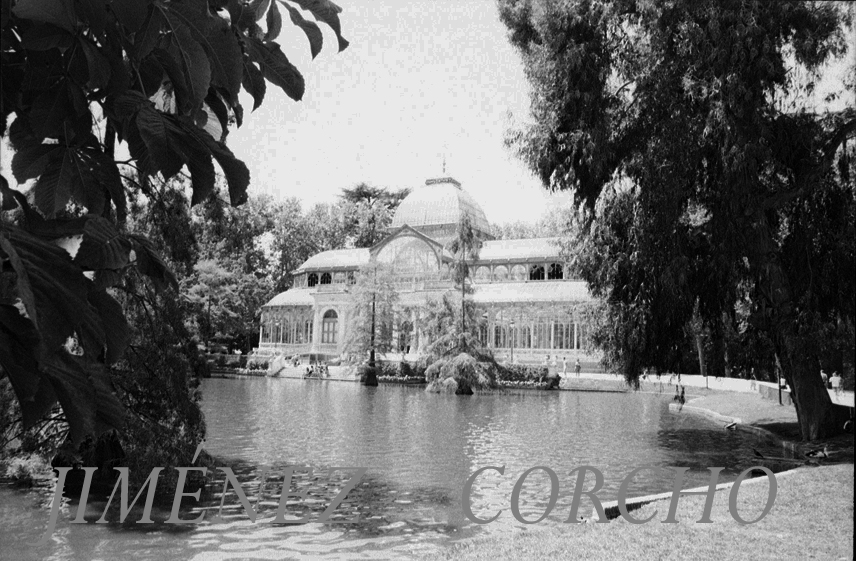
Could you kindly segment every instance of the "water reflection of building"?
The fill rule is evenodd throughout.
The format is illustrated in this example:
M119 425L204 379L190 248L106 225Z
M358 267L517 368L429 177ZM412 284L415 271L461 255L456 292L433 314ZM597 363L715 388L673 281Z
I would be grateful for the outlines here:
M262 309L260 349L293 354L316 353L332 357L342 354L351 316L350 285L354 284L358 269L373 261L388 265L395 276L401 312L394 328L395 341L400 350L409 352L409 358L416 358L427 342L419 320L427 301L453 288L448 271L452 257L446 247L454 235L461 216L468 214L483 244L478 261L473 264L475 288L473 299L482 311L481 339L500 358L507 358L513 348L516 362L543 361L545 355L567 357L569 372L575 359L591 363L593 358L584 351L587 332L579 305L591 301L584 281L570 278L555 238L495 240L483 210L455 179L447 177L428 180L408 195L399 205L386 238L372 248L325 251L311 257L294 272L294 287L274 297Z

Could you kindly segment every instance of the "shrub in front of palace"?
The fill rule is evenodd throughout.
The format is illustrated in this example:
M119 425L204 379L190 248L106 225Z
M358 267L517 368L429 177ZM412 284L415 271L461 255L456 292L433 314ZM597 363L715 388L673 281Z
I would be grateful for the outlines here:
M420 371L418 363L415 367L404 361L400 362L382 362L378 364L378 382L409 383L425 383L425 377L424 368Z
M548 375L548 367L537 365L529 365L513 364L511 365L504 365L498 370L497 382L526 382L543 378Z
M549 372L546 366L524 365L515 364L501 366L498 370L496 381L499 387L510 388L521 388L548 389L557 388L559 383L559 377L548 377Z
M467 353L461 353L452 358L441 358L433 362L426 370L426 379L430 382L425 391L441 393L453 393L463 395L473 394L473 390L491 388L495 386L497 367L496 363L485 361L479 361Z

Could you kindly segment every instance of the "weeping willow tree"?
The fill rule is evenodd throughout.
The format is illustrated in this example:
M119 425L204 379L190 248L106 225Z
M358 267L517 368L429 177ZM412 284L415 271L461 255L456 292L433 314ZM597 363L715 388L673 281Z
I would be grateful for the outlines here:
M802 437L808 441L830 435L840 426L819 373L818 350L834 338L834 345L846 351L852 368L856 288L854 149L856 110L850 102L822 107L808 101L824 66L852 49L854 7L845 3L747 0L599 1L499 0L500 16L522 58L531 86L531 123L509 139L547 189L572 190L589 212L585 258L580 270L595 296L606 300L611 323L616 326L611 353L622 358L629 380L640 376L640 365L662 366L671 349L685 344L685 329L698 305L700 319L717 332L723 315L747 301L753 327L771 341L783 374L792 388ZM829 96L852 100L856 86L851 65L840 89Z
M388 353L394 350L393 329L398 302L398 293L394 286L392 268L380 263L372 262L360 269L351 291L354 304L348 338L345 345L345 351L362 358L368 355L368 369L363 376L363 382L367 385L377 385L376 374L376 355Z
M426 371L426 378L429 382L428 391L453 391L459 394L471 394L474 389L494 387L496 365L490 353L483 346L478 336L478 323L476 307L471 298L473 293L471 264L478 260L482 242L473 229L469 214L463 214L456 230L456 235L447 246L453 257L450 269L455 291L444 294L440 300L430 301L426 312L426 330L432 339L427 348L430 363Z

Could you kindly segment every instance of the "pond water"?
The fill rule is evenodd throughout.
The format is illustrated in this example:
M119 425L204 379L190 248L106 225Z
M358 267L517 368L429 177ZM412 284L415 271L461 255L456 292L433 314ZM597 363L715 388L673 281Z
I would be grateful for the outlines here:
M47 524L50 490L24 491L0 488L0 539L4 559L111 559L133 550L135 559L385 558L432 551L469 537L563 523L569 514L577 466L595 466L605 478L600 500L614 500L624 476L639 466L689 466L683 489L709 483L707 467L725 466L719 481L731 481L747 467L757 464L752 447L769 456L782 456L780 444L743 433L723 430L723 426L690 414L669 412L667 397L640 393L552 392L521 391L464 396L428 394L420 387L396 386L364 387L354 383L262 378L205 380L203 389L208 438L204 449L235 471L254 505L261 486L260 519L251 524L232 491L226 494L223 520L195 525L69 524L78 506L67 499L50 542L41 548L26 545L39 540ZM365 467L366 475L336 511L336 518L359 515L359 523L270 525L276 511L284 466L312 466L312 475L296 468L292 487L309 491L304 500L289 502L288 517L316 517L340 490L348 472L330 472L330 467ZM559 500L547 521L528 527L513 519L509 501L518 476L535 466L549 466L559 477ZM540 470L529 475L520 495L520 512L531 521L541 516L550 496L549 477ZM486 519L503 510L496 522L479 526L464 518L461 502L463 483L477 468L505 465L505 474L487 471L475 483L471 497L474 513ZM631 483L629 497L672 490L673 474L645 469ZM218 511L223 483L213 483L214 493L201 506ZM104 502L89 504L87 520L99 518ZM584 496L579 513L589 517L593 505ZM260 486L259 469L266 466L272 470ZM184 519L198 516L198 504L183 515ZM788 467L766 464L775 471ZM584 488L594 485L589 474Z

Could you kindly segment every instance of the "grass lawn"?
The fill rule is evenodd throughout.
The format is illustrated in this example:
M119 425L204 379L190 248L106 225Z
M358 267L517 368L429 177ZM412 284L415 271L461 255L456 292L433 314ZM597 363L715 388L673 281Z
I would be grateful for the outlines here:
M711 524L696 524L704 509L705 496L681 497L677 516L678 524L661 524L669 509L669 501L657 501L630 513L635 517L643 520L657 512L653 520L645 525L631 525L620 517L608 524L593 523L539 528L536 524L529 530L497 537L481 538L456 546L440 557L451 560L584 559L598 560L669 559L692 560L755 560L853 559L854 535L854 464L841 464L817 467L804 467L777 476L778 492L772 510L758 524L740 525L728 512L728 490L718 491L714 503ZM765 477L740 486L737 509L743 518L751 520L759 515L769 495ZM580 512L590 512L590 505L584 498ZM501 516L511 516L507 509Z
M708 409L725 416L740 418L742 423L753 425L763 428L786 440L797 442L801 440L796 410L793 405L779 405L778 402L762 398L760 395L734 392L715 392L689 401L687 405Z

